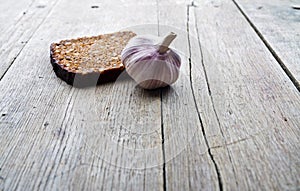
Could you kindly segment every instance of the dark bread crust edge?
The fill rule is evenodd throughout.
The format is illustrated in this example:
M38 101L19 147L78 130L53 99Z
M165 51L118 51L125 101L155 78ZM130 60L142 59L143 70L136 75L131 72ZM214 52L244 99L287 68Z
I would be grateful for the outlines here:
M53 42L50 46L50 58L53 69L57 77L58 77L64 81L68 84L72 86L81 88L84 87L90 87L109 82L113 82L117 80L117 79L120 75L125 69L125 67L113 68L99 72L92 72L85 74L79 73L75 73L64 68L63 67L63 66L59 64L59 60L58 60L53 57L54 49L54 47L58 44Z

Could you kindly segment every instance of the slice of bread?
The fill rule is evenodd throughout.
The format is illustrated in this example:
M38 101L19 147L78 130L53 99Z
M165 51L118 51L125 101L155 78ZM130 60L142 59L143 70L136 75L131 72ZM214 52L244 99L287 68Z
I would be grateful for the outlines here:
M50 53L51 63L56 74L60 78L68 84L78 87L82 87L91 86L112 81L115 81L124 69L124 66L121 62L121 52L129 40L137 34L130 31L124 31L122 32L118 32L90 37L85 37L67 40L63 40L58 43L51 44L50 49Z

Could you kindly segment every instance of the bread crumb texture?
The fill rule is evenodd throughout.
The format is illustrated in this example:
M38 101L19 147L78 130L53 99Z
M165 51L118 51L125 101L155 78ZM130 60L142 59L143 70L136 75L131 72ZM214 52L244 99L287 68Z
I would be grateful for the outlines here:
M102 72L106 70L114 69L119 68L125 68L121 62L121 53L123 49L131 38L135 36L136 34L130 31L122 31L113 33L90 37L85 37L74 39L67 40L63 40L58 43L51 44L51 56L54 61L61 67L69 72L76 73L80 73L85 74L95 72Z

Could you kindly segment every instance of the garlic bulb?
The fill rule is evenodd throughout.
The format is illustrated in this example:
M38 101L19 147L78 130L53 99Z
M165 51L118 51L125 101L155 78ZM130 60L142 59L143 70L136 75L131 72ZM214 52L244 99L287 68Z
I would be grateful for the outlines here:
M181 62L180 56L173 50L168 47L176 37L175 33L172 32L164 38L162 43L157 44L155 39L144 36L137 36L131 39L128 43L124 49L121 54L121 60L125 67L127 72L142 88L149 89L153 89L170 85L178 79Z

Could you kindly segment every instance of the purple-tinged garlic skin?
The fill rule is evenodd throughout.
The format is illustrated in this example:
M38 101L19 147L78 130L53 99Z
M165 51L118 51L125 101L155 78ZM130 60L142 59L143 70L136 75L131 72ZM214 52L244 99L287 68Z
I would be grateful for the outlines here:
M180 56L173 50L169 48L166 52L162 53L159 52L160 45L157 44L155 40L148 37L137 36L132 39L129 42L122 52L121 55L121 60L125 67L127 72L142 88L147 89L155 89L160 87L164 87L172 84L178 79L181 62Z

